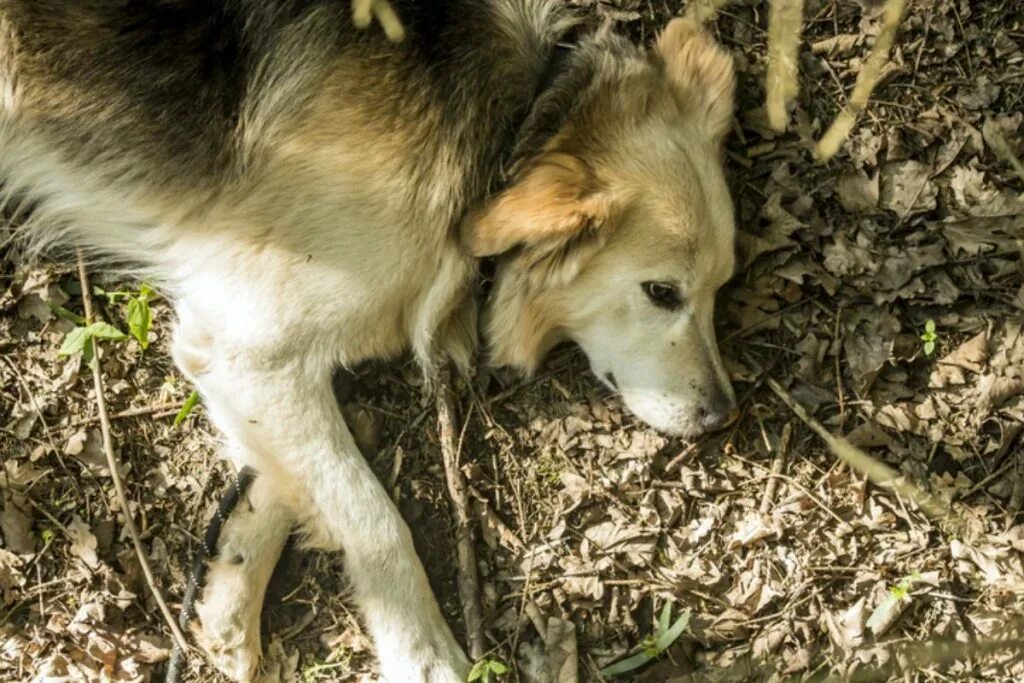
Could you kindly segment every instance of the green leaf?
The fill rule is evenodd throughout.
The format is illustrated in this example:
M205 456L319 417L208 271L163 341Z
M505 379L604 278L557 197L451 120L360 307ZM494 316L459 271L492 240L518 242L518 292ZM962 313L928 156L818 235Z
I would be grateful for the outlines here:
M934 320L930 319L926 321L925 328L926 332L932 334L936 333L936 324Z
M48 303L48 305L53 313L60 318L67 320L81 326L87 322L85 318L63 307Z
M138 298L133 298L129 301L127 315L127 320L130 332L144 350L148 348L148 336L152 321L152 314L147 299L141 296Z
M87 328L92 336L98 339L110 340L115 341L119 341L127 338L127 336L115 327L105 322L95 322Z
M934 353L936 345L935 340L926 340L923 346L925 354L928 356L930 356Z
M500 661L485 658L480 660L475 663L471 671L467 680L471 682L477 680L481 680L487 683L491 680L491 674L499 675L507 673L508 669L506 665Z
M200 398L198 391L193 390L175 417L173 424L174 427L179 426L189 415L199 402Z
M689 626L691 617L690 611L686 611L682 613L671 627L665 631L660 633L655 647L660 655L671 646Z
M59 355L64 356L70 356L84 351L87 343L91 339L92 333L90 328L82 327L77 327L66 335L59 351Z
M666 632L669 628L671 618L672 604L671 602L666 602L663 607L658 621L657 632L658 636Z
M600 673L604 676L612 677L633 671L649 663L654 658L643 652L641 652L601 669Z
M94 354L96 347L96 342L92 335L90 334L82 354L82 360L91 368L94 360Z

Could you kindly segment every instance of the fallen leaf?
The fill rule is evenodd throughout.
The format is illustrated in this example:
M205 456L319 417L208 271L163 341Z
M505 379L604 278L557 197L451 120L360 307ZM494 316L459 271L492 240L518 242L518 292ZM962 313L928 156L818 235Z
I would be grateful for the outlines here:
M68 533L71 543L69 550L73 556L81 560L88 569L93 570L97 569L100 565L97 553L97 539L92 533L89 526L78 515L74 515L71 522L68 526Z
M892 211L900 217L905 217L934 209L937 204L938 189L930 179L930 168L919 162L911 160L887 163L882 169L879 202L879 207Z
M30 513L31 509L21 496L14 494L5 497L3 508L0 512L0 530L7 548L17 554L30 554L35 552L36 540L32 532L33 519Z

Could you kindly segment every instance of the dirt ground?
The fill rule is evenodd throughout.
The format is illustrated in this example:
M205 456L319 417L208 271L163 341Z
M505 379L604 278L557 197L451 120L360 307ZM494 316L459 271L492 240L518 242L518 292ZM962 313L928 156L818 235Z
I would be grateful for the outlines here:
M633 672L636 681L743 680L1024 680L1024 436L1024 170L1012 162L1024 156L1024 10L1018 2L921 1L911 3L884 80L840 155L823 165L809 151L845 101L879 28L879 2L808 0L799 61L801 90L788 134L773 135L763 112L768 2L744 0L722 10L711 28L735 55L740 76L737 121L728 156L740 232L740 272L719 297L720 340L742 404L742 419L729 431L692 444L665 438L636 423L587 373L585 358L574 348L558 348L533 380L493 371L462 389L463 458L471 490L490 658L511 666L503 681L572 680L563 661L578 662L579 681L600 680L599 670L631 653L651 634L666 602L690 621L657 661ZM57 355L83 304L72 263L19 265L0 253L0 531L0 681L147 681L161 677L171 638L143 584L102 457L91 378L80 358ZM176 608L205 525L232 473L217 457L217 437L199 408L177 428L172 418L191 391L165 355L173 314L156 298L150 348L131 340L109 344L102 365L131 506L163 589ZM432 404L423 401L411 363L403 361L360 368L342 401L359 442L411 525L435 589L456 632L463 633L455 583L455 547ZM346 601L341 557L291 549L279 567L264 614L268 681L355 680L374 672L373 649ZM872 485L838 461L767 385L772 377L833 433L845 436L944 501L961 522L954 530L929 519L910 501ZM683 8L679 1L620 0L590 7L642 41ZM126 303L98 298L104 318L124 328ZM194 660L189 681L220 681L212 668ZM137 290L140 283L99 281L107 291Z

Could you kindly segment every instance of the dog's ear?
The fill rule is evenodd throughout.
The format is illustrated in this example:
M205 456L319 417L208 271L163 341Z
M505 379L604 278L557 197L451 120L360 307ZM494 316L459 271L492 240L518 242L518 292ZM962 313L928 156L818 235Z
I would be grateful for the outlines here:
M718 43L692 20L678 18L671 21L660 35L653 50L656 58L660 59L678 100L683 108L703 118L711 135L718 139L724 138L729 129L733 115L735 80L733 58Z
M599 231L609 220L611 212L611 198L599 186L584 161L571 154L560 152L547 152L532 164L509 188L469 214L463 226L463 241L476 257L486 257L503 253L518 246L556 248L588 231Z

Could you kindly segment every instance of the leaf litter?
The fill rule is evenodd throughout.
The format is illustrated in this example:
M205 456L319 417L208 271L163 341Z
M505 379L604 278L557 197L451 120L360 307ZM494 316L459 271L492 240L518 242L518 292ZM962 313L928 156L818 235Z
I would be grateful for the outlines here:
M1024 17L1013 3L910 2L883 78L840 152L825 165L813 162L813 147L846 100L882 25L878 3L808 3L798 58L799 85L785 134L773 131L764 110L768 3L748 0L726 6L710 27L738 58L738 117L728 152L739 226L740 272L719 297L720 340L743 407L743 419L729 431L690 445L650 432L587 375L585 360L572 348L557 349L534 380L496 371L463 392L471 514L481 530L477 551L491 660L510 666L500 680L584 682L639 650L667 603L690 619L659 657L632 672L636 680L780 680L799 675L899 675L905 680L1020 680L1024 674L1020 658L985 642L1021 640L1024 601L1024 183L1019 166L1024 153ZM146 681L158 678L170 641L146 594L93 432L94 396L77 358L59 355L82 307L73 272L67 263L16 268L7 254L0 278L0 590L0 680ZM166 360L171 314L163 300L147 296L147 312L125 300L102 303L103 319L140 340L107 343L101 361L115 422L132 507L166 593L180 598L204 525L231 474L217 456L217 442L187 384ZM370 463L397 497L448 619L460 633L453 541L434 421L423 417L410 364L360 367L338 392ZM341 557L292 549L279 566L264 614L267 681L359 680L375 673L372 646L347 601ZM949 534L905 499L853 473L763 385L769 375L819 421L960 512L964 524ZM683 5L578 1L634 37L646 39ZM193 662L189 681L219 681L207 664ZM140 291L138 283L100 282L107 292ZM178 408L162 418L144 411L170 402Z

